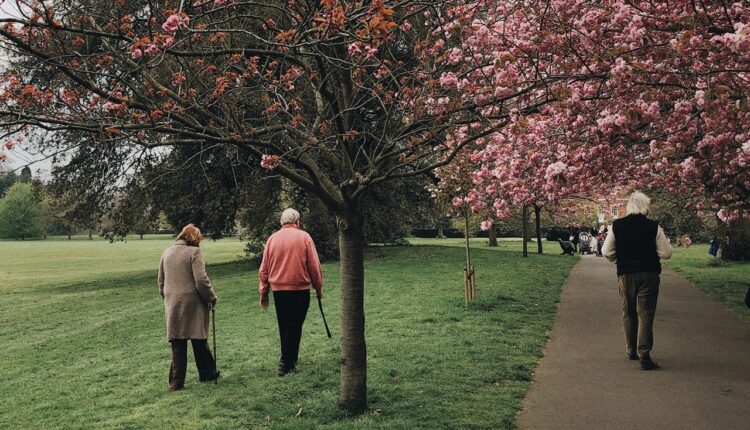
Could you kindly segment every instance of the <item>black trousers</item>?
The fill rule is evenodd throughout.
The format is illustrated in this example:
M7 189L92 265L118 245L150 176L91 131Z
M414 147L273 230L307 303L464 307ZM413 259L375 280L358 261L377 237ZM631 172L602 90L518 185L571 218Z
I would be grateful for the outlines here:
M299 348L302 332L302 327L306 317L310 302L310 290L303 290L301 291L274 291L273 294L280 336L281 350L280 366L289 369L294 368L298 359Z
M174 390L183 388L185 380L187 364L187 339L175 339L170 341L172 349L172 361L170 369L169 378L170 388ZM208 346L207 339L191 339L192 346L196 364L201 382L215 379L216 369L216 364L213 356Z

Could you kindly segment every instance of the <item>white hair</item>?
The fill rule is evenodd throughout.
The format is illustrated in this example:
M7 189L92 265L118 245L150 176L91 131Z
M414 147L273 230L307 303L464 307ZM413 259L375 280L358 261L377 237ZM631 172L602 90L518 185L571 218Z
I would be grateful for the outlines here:
M292 208L288 208L282 212L280 219L281 226L288 224L299 224L300 216L299 212Z
M650 198L640 191L635 191L637 192L633 192L629 198L627 205L627 211L628 215L633 214L638 214L647 215L649 211L650 203L651 202Z

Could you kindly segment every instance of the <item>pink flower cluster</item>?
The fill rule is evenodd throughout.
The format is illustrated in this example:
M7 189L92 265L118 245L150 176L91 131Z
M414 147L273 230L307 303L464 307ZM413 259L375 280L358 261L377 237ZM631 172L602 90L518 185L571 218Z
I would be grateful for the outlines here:
M261 167L269 171L274 169L281 165L281 158L276 155L268 155L264 154L261 158L261 164L260 162Z
M190 21L189 16L176 14L171 14L162 25L162 28L165 32L173 34L183 28L188 28Z

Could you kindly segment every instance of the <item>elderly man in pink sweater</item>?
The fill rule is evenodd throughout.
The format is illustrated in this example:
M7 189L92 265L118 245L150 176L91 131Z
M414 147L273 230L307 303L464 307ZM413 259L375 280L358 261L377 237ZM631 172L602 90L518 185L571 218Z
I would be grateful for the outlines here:
M323 298L323 276L315 245L310 235L299 228L300 215L295 209L285 209L281 216L281 229L268 238L259 272L260 307L264 310L268 308L269 300L269 288L273 293L281 343L281 356L277 375L283 376L295 370L297 362L303 324L310 304L310 284L316 290L317 298Z

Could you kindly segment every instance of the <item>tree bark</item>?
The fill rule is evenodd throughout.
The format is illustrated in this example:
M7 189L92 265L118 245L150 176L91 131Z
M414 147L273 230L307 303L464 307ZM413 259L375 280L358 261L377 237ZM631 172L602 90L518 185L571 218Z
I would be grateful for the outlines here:
M140 232L140 240L143 240L144 236L144 233L142 232Z
M523 253L523 257L528 257L528 236L529 238L528 220L529 216L528 211L528 206L523 204L522 211L522 231Z
M444 234L444 230L442 226L443 225L441 225L437 227L437 238L441 239L445 238Z
M341 338L341 380L340 395L338 403L339 407L352 414L359 414L365 411L367 407L367 357L365 337L364 294L364 240L362 219L357 213L349 212L345 218L339 219L339 235L341 278L340 322Z
M71 233L69 233L67 234L68 240L72 240L72 236Z
M722 259L730 261L746 261L750 260L750 218L742 218L738 220L732 221L728 224L720 224L723 238L722 241Z
M490 247L497 247L498 245L497 238L497 234L495 226L493 224L488 232L489 244Z
M540 206L534 205L535 217L535 225L537 244L538 251L536 252L539 254L543 254L543 248L541 234L541 211L542 207Z
M94 229L90 228L88 230L88 238L89 240L93 240L92 234L93 234L92 230Z

